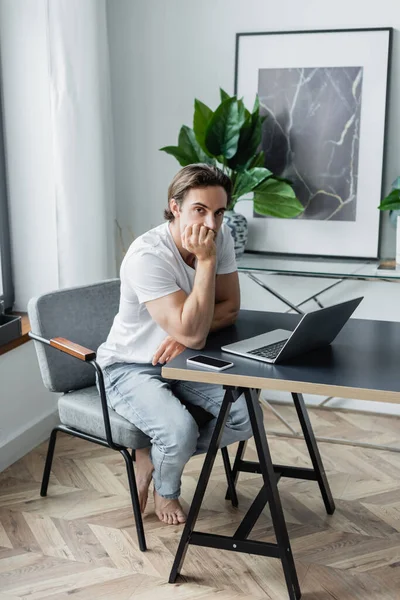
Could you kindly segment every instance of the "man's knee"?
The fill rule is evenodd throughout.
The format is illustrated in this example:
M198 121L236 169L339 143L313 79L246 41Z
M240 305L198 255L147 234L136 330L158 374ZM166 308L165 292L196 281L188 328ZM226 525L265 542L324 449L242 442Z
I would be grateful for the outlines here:
M192 416L191 416L186 409L180 416L179 421L169 428L168 434L165 441L165 453L171 456L175 456L179 455L188 460L195 450L199 433L198 427Z

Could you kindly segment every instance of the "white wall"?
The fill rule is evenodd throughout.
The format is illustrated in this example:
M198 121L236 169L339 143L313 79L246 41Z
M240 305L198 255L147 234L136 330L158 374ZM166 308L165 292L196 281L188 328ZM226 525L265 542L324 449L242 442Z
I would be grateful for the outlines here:
M171 0L164 2L157 0L108 0L108 16L113 98L116 160L117 212L119 223L130 224L135 236L162 221L162 212L166 201L168 184L180 166L175 159L157 150L164 145L176 145L180 126L185 123L191 127L194 97L199 98L214 109L219 101L219 85L233 94L234 76L235 34L241 32L377 27L382 26L400 29L400 3L395 0L382 0L376 4L357 0L339 0L330 3L319 0L281 0L278 4L270 0L205 0L201 1ZM386 190L400 171L400 35L396 30L394 36L387 146L388 155L384 178ZM388 226L386 213L384 223L386 243L381 255L394 255L394 229ZM125 229L126 240L130 233Z
M58 422L57 403L57 394L48 392L43 385L38 365L33 342L29 342L1 356L0 363L0 472L47 438L52 427Z

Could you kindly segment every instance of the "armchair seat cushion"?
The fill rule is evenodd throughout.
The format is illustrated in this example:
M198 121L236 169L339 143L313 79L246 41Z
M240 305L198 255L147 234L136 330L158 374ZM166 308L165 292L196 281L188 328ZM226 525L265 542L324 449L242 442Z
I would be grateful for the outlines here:
M63 394L59 399L58 404L59 415L61 423L67 426L100 438L105 439L105 430L100 398L96 385ZM150 446L150 438L128 421L116 413L113 409L109 407L109 413L113 442L128 448L136 449Z

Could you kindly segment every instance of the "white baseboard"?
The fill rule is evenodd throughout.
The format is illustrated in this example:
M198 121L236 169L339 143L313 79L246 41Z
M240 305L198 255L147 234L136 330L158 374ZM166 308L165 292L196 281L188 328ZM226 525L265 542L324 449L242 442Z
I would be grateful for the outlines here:
M23 429L16 432L13 438L5 442L0 448L0 472L21 458L48 438L53 427L59 423L58 411L53 411L44 415L37 421L28 423Z

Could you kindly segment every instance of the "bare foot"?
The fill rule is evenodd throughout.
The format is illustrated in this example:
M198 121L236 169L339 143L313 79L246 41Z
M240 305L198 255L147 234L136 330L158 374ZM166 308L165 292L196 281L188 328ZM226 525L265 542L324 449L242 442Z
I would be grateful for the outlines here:
M150 456L150 448L144 448L135 450L136 466L135 470L136 474L136 480L138 492L140 508L141 512L144 512L147 502L149 486L152 478L152 473L154 469Z
M183 523L186 521L186 516L180 504L178 499L168 499L161 496L154 490L155 512L159 519L166 524L175 525Z

